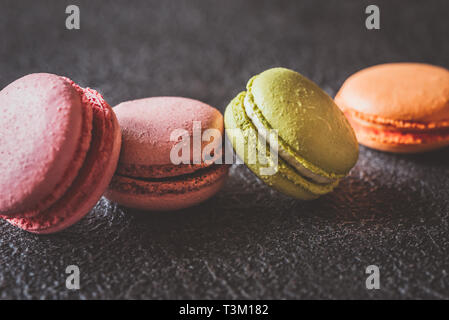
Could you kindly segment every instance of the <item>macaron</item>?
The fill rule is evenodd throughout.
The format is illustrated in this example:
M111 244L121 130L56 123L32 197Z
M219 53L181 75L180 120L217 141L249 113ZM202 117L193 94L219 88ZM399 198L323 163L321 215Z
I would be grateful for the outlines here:
M298 199L311 200L330 192L338 185L339 180L345 177L358 160L358 146L354 131L344 115L330 97L317 85L297 72L284 68L273 68L251 78L247 85L247 91L241 92L230 102L225 112L225 126L227 135L236 153L260 179L277 190ZM269 167L273 167L273 171L265 171Z
M399 153L418 153L437 149L449 145L449 70L441 67L420 63L389 63L366 68L350 76L345 82L335 97L335 101L344 112L355 130L359 143L368 147L384 151Z
M121 103L114 108L123 134L122 148L117 171L105 195L108 199L127 207L153 211L162 211L177 210L193 206L208 199L220 190L227 178L229 166L221 163L224 125L222 114L216 109L200 101L178 97L154 97Z
M40 73L28 75L13 82L0 92L0 156L0 217L23 230L39 234L47 234L60 231L74 224L87 214L100 198L110 181L116 168L120 151L121 135L118 123L111 108L97 91L90 89L83 89L67 78L51 74Z

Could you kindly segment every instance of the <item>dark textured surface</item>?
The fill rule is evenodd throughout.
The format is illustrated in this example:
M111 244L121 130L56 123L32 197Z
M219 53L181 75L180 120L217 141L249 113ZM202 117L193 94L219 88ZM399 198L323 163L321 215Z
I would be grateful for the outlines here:
M51 236L30 235L0 221L0 298L389 298L449 298L449 150L414 156L398 156L373 151L362 147L358 164L335 192L313 202L300 202L289 199L265 187L243 166L234 166L225 189L214 198L194 209L170 213L131 212L102 199L86 218L65 232ZM447 1L375 1L381 7L381 31L367 31L364 26L366 1L270 1L81 1L81 31L67 31L64 27L66 1L8 1L0 0L0 88L26 73L46 71L68 76L81 85L97 88L112 105L128 99L159 95L179 95L200 99L223 110L230 99L243 89L249 76L273 66L286 66L299 71L312 79L333 96L347 76L364 66L391 61L423 61L449 67L449 26ZM81 268L81 290L73 293L65 288L65 267L72 263ZM379 265L381 273L381 289L374 292L365 289L365 267L372 264Z

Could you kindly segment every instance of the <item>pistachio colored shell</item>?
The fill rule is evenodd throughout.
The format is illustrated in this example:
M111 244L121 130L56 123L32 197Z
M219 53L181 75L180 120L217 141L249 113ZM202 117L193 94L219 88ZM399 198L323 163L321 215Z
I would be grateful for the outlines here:
M269 150L266 154L266 164L262 164L259 158L255 157L257 162L251 163L250 159L251 155L258 152L261 147L260 141L252 140L258 135L255 135L256 129L246 114L244 109L243 102L246 92L242 92L230 102L225 112L224 118L226 131L228 138L237 154L245 163L252 172L268 185L281 192L293 197L304 200L309 200L317 198L321 195L332 191L337 185L339 181L326 185L320 185L307 180L297 173L297 171L280 158L278 158L278 165L276 173L271 175L261 174L260 168L266 168L271 161ZM250 150L252 145L256 145L256 150Z
M316 173L334 178L340 178L346 175L358 160L358 145L354 131L344 115L330 97L319 87L313 82L295 71L283 68L272 68L250 79L247 86L249 97L260 111L267 126L277 130L281 141L305 167Z

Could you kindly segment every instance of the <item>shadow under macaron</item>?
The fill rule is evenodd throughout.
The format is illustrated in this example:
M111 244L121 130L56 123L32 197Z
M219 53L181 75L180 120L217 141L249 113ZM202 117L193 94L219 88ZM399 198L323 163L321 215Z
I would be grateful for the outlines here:
M411 154L403 154L397 155L398 157L409 160L415 162L419 164L435 166L445 168L449 168L449 146L441 149L423 153Z
M231 228L238 231L237 225L254 226L254 230L266 229L262 232L268 232L277 226L272 223L278 221L279 225L283 225L282 219L288 220L292 217L313 223L319 220L327 220L331 223L341 224L350 223L358 224L375 223L380 225L392 223L398 223L406 219L411 223L427 216L433 203L431 190L416 188L417 183L411 183L405 180L398 184L385 183L383 172L376 172L375 168L369 168L366 172L362 166L357 166L347 178L343 179L338 187L331 193L311 201L303 201L290 198L270 188L262 183L246 168L242 166L238 166L231 171L231 175L222 191L210 199L196 206L180 210L168 212L155 212L132 209L118 206L120 210L132 215L138 228L143 232L148 232L150 237L162 237L174 230L179 233L190 232L216 233ZM245 190L246 185L251 187Z

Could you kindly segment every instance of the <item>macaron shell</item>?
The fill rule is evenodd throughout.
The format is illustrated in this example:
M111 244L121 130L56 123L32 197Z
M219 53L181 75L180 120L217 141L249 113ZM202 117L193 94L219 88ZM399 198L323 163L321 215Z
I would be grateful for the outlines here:
M250 80L247 87L248 93L270 127L278 130L278 135L302 160L304 166L313 171L320 169L325 172L334 174L340 177L345 176L355 164L358 158L358 144L352 128L344 115L329 96L313 82L294 71L283 68L274 68L263 72Z
M208 199L217 193L222 187L228 175L229 165L214 165L210 167L199 171L193 174L179 177L174 177L167 180L144 180L115 175L105 195L109 199L127 207L145 210L160 211L166 211L183 209L200 203Z
M386 123L393 120L432 123L437 123L449 120L449 70L441 67L419 63L392 63L374 66L362 70L352 75L346 80L336 96L335 101L343 110L349 110L358 112L364 115L368 121Z
M242 92L232 100L226 109L224 117L225 121L226 133L237 155L244 161L248 168L266 184L283 193L298 199L307 200L315 199L322 195L332 191L338 184L338 180L331 184L323 185L317 184L305 179L300 175L295 170L278 156L277 170L273 175L261 174L260 168L267 168L269 164L274 165L270 158L270 151L266 149L266 155L265 164L261 163L259 157L255 163L249 162L249 152L258 152L258 150L249 150L249 145L256 145L258 149L263 147L259 140L255 143L248 140L252 137L251 131L255 133L256 129L246 114L244 109L243 102L246 92Z
M179 143L177 139L170 139L175 130L184 131L193 136L194 123L202 125L200 135L207 129L216 129L223 134L223 117L218 110L202 102L192 99L177 97L153 97L139 100L125 102L113 108L116 113L123 132L123 143L120 161L120 167L128 165L132 166L141 165L147 166L172 164L170 153L174 146ZM211 142L202 140L200 155L203 148ZM221 140L211 144L221 145ZM195 152L191 149L191 161Z
M361 135L359 139L360 144L378 150L395 153L409 154L416 153L421 153L436 150L444 147L449 146L449 140L436 142L425 144L421 144L407 145L401 144L383 143L372 139L366 136Z
M63 78L52 74L33 74L24 77L14 82L0 92L0 127L3 132L0 136L0 154L5 155L0 163L0 213L5 216L19 213L23 216L33 216L39 211L47 208L54 203L59 196L65 193L75 178L85 158L91 137L92 111L82 107L81 97L78 91L70 82Z
M85 216L97 202L107 187L115 171L120 153L121 139L120 127L111 107L105 102L99 94L94 91L89 89L85 89L85 93L93 109L93 139L85 161L77 177L67 192L51 207L37 216L30 218L24 218L6 219L12 224L32 233L45 234L61 231L75 223Z

